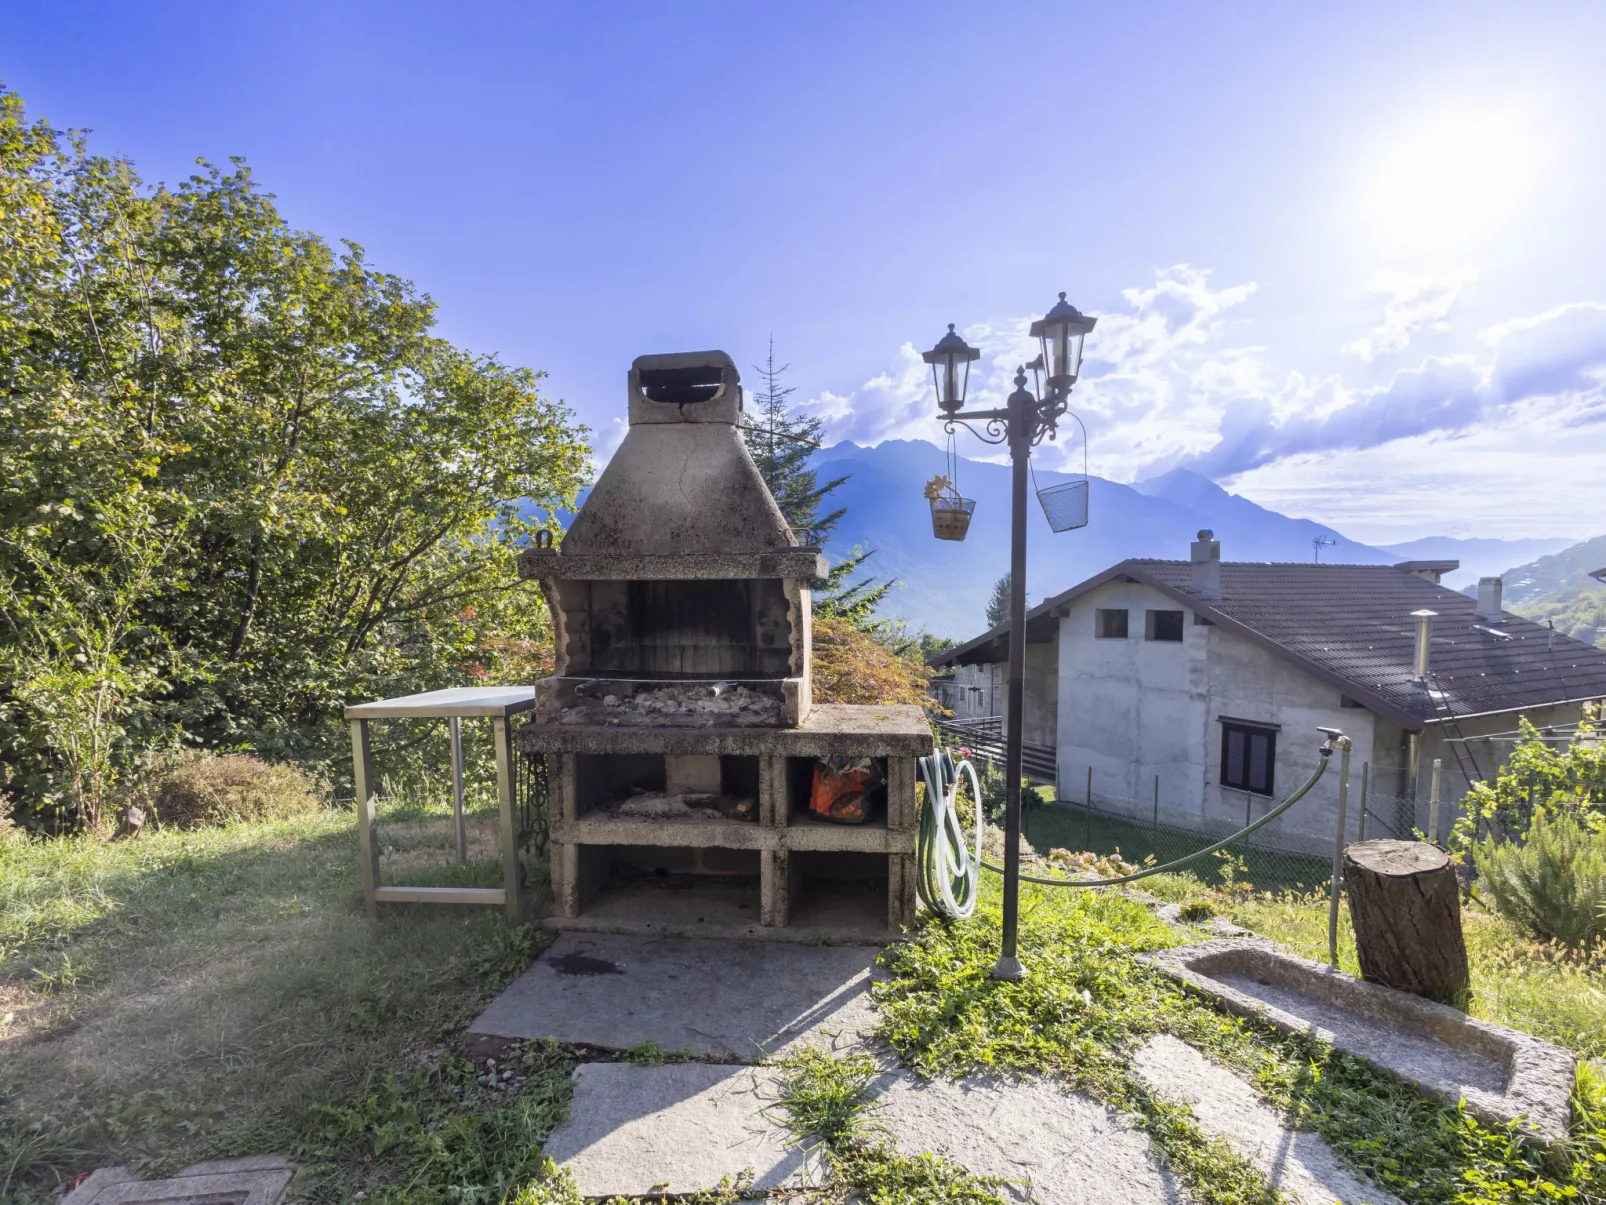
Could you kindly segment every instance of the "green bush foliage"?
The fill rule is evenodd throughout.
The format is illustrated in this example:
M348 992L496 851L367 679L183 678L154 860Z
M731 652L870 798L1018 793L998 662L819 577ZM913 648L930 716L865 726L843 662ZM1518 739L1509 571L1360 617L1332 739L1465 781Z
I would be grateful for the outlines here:
M1559 747L1547 741L1525 717L1518 722L1521 738L1493 783L1477 782L1465 798L1462 816L1452 839L1452 848L1469 849L1480 820L1498 836L1522 837L1539 812L1578 816L1588 827L1606 826L1606 741L1599 740L1588 711L1573 740Z
M329 797L329 786L296 765L286 763L268 764L249 754L192 754L156 774L142 797L160 826L185 828L197 825L284 818L321 807Z
M1573 949L1592 949L1606 933L1606 829L1586 827L1577 817L1566 815L1550 817L1537 814L1523 843L1486 840L1474 850L1480 892L1488 894L1501 914L1537 938L1556 940Z
M481 681L524 679L546 659L546 608L516 580L515 557L555 508L570 506L586 470L585 430L539 392L539 373L461 350L434 334L434 303L405 279L373 269L355 242L340 248L288 225L241 161L203 168L174 187L145 185L129 162L89 153L83 138L28 117L18 96L0 89L0 513L0 792L34 828L92 824L151 747L238 749L335 768L342 750L341 704L361 698Z

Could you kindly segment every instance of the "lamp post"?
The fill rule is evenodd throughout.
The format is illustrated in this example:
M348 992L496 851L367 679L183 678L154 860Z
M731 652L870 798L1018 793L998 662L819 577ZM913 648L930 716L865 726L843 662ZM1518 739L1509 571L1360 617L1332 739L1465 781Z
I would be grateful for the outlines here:
M1003 409L964 411L969 365L981 355L949 327L948 333L922 358L932 367L941 419L948 434L959 424L988 444L1008 443L1012 466L1009 673L1006 709L1005 873L1001 954L991 972L999 980L1020 980L1027 974L1017 955L1024 680L1026 557L1026 495L1031 448L1056 434L1058 419L1067 412L1070 393L1079 374L1084 338L1093 328L1097 319L1078 312L1060 292L1058 302L1029 331L1040 342L1040 356L1031 364L1038 392L1027 389L1026 365L1017 369L1013 390Z

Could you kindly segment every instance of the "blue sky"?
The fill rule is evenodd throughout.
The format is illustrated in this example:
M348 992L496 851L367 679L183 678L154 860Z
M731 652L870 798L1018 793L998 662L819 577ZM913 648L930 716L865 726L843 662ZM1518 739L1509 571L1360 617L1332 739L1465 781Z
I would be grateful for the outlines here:
M245 155L293 224L364 244L376 266L412 277L439 302L442 333L466 346L549 371L549 384L612 448L629 359L643 352L721 346L749 366L773 331L793 382L842 439L938 436L915 354L954 322L986 351L972 396L997 392L1023 353L1023 326L1061 291L1100 319L1080 393L1094 471L1122 480L1190 466L1261 502L1376 542L1425 534L1592 535L1606 527L1606 71L1606 7L1598 4L692 4L6 3L0 10L0 78L58 126L92 127L96 149L129 155L148 179L176 179L197 156Z

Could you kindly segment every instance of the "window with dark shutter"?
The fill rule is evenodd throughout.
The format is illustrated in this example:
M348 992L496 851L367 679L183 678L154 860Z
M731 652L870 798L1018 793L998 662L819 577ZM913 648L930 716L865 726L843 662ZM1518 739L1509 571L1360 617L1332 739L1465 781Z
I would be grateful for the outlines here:
M1275 747L1276 733L1275 727L1261 727L1245 723L1222 721L1221 782L1223 786L1254 794L1271 795L1274 791Z

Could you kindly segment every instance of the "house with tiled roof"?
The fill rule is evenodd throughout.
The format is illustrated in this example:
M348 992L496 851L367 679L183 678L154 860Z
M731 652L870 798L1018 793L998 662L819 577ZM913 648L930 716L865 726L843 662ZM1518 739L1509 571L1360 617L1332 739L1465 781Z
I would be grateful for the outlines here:
M1500 579L1482 578L1476 599L1439 584L1456 562L1418 561L1392 565L1253 563L1221 561L1219 542L1207 530L1193 543L1189 561L1126 560L1028 610L1024 741L1052 749L1060 799L1081 801L1089 785L1099 801L1149 801L1156 785L1168 813L1192 813L1216 826L1262 813L1303 781L1314 765L1322 727L1340 728L1354 740L1352 799L1358 797L1361 766L1386 828L1426 827L1433 761L1442 767L1441 836L1453 820L1454 805L1478 777L1492 777L1512 746L1501 739L1524 716L1540 727L1577 723L1584 707L1606 698L1606 652L1502 609ZM1001 625L939 658L954 670L942 697L959 717L1002 714L1007 668L1008 625ZM1332 837L1338 775L1329 773L1311 798L1276 823L1290 847Z

